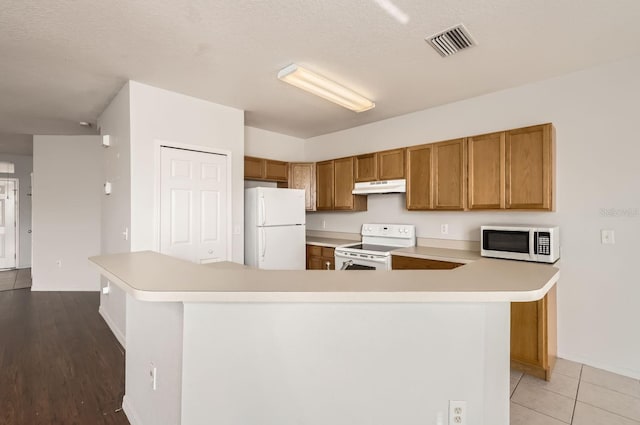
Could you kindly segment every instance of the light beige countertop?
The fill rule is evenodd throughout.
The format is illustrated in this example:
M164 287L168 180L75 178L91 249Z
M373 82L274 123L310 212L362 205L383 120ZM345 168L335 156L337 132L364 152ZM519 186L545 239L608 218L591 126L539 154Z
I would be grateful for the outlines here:
M398 249L391 251L392 255L434 260L460 263L465 264L479 260L482 258L479 252L464 250L428 247L422 246L411 247Z
M493 302L534 301L542 298L559 279L559 269L549 265L483 258L452 270L346 271L301 270L297 271L258 270L226 262L200 265L149 251L96 256L89 259L102 275L137 299L147 301L176 302L393 302Z
M347 244L360 242L360 239L352 240L344 239L330 238L315 236L306 236L306 244L326 247L330 247L334 248L338 246Z

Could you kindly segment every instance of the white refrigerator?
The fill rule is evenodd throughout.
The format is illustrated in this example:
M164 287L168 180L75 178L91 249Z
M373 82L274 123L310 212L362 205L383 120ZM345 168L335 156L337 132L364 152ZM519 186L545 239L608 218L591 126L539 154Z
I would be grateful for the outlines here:
M245 189L245 265L264 269L291 270L304 270L306 265L305 204L305 190L257 187Z

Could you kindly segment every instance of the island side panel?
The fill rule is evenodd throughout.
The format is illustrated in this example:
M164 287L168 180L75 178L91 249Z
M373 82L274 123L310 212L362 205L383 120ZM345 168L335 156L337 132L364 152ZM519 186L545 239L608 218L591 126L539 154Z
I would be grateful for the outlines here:
M360 304L331 303L321 304L185 303L184 310L182 424L194 425L216 423L231 425L262 424L349 425L360 423L379 425L394 423L436 423L439 415L447 422L449 400L467 401L468 423L479 425L508 425L509 399L509 320L508 303L466 303Z
M127 294L126 299L126 360L125 391L123 406L130 423L134 425L179 425L181 415L183 320L183 304L178 302L150 302L140 301ZM156 370L156 390L153 389L151 373L154 366Z

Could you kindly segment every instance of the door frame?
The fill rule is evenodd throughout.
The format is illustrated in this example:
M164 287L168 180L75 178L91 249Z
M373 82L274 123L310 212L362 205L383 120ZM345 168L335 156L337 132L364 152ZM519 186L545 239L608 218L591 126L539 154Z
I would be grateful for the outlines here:
M18 269L20 258L20 251L19 253L20 245L20 231L19 208L19 179L15 177L0 177L1 180L9 181L13 181L15 186L14 188L15 192L14 212L15 222L14 243L15 247L15 264L13 269Z
M161 248L160 244L161 222L160 215L161 205L160 201L161 193L161 153L163 147L178 149L208 154L212 154L221 155L226 157L227 179L226 189L227 193L226 199L227 205L227 253L225 261L232 261L232 247L233 227L232 204L232 153L228 150L215 148L199 145L194 145L164 140L154 140L154 204L153 225L154 229L153 240L154 249L159 253Z

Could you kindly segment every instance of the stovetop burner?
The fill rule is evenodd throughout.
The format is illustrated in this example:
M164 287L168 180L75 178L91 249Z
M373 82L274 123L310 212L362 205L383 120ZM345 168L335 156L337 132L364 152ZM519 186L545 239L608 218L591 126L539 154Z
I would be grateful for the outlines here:
M401 247L395 246L386 246L382 245L368 244L364 243L364 244L353 245L341 248L343 249L360 250L380 252L388 252L399 248Z

